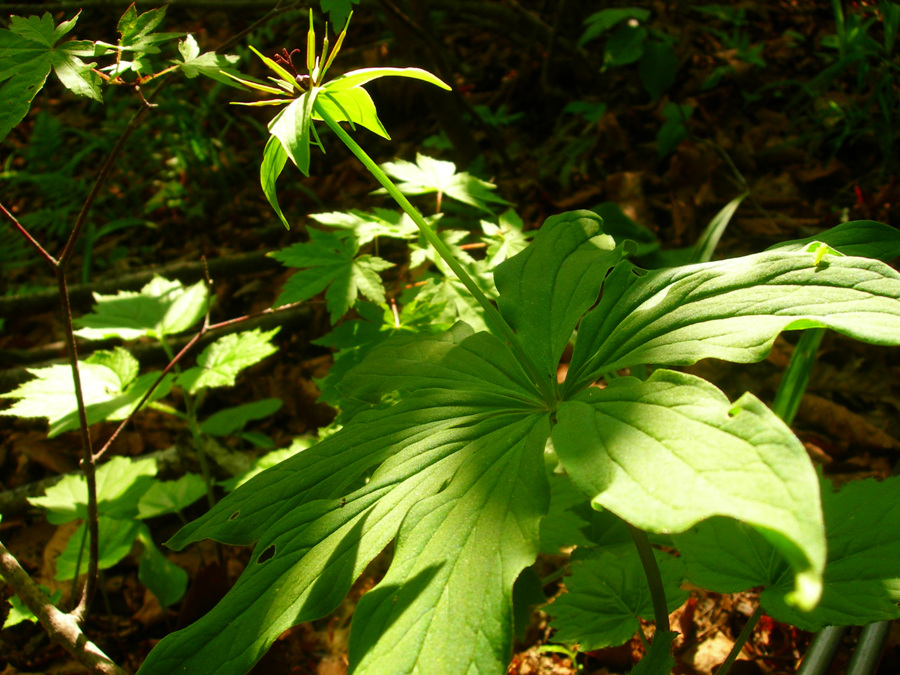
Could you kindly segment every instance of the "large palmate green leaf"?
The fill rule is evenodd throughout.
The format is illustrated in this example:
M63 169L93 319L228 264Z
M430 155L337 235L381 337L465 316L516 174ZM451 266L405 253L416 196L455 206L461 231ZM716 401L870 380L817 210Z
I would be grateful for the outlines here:
M359 611L370 612L369 625L402 626L421 649L404 655L425 672L440 672L432 660L449 633L472 638L453 660L492 658L492 669L501 668L510 654L512 630L511 586L521 570L533 561L538 549L538 521L546 510L547 490L542 451L549 431L549 416L508 349L493 336L459 326L444 337L396 338L375 349L349 377L353 393L376 406L355 416L340 432L248 481L206 515L181 531L171 543L178 547L207 536L238 545L258 541L253 560L227 599L200 621L162 642L140 672L244 673L287 626L325 615L335 607L370 559L400 532L397 557L385 583ZM393 661L362 623L363 634L352 637L355 653L364 651L368 668L385 670ZM411 391L396 394L397 403L387 408L376 403L396 390L396 378L416 378ZM438 622L421 622L417 617L436 610L445 618ZM414 578L393 602L393 586L405 578ZM487 601L478 611L484 623L472 627L472 606ZM259 627L249 632L236 620L239 616Z
M394 673L503 672L511 649L513 581L540 549L539 522L549 505L545 457L548 436L571 482L596 506L652 533L680 532L718 514L750 523L790 564L781 602L809 609L819 597L826 548L817 480L800 443L771 411L749 393L732 404L717 388L694 376L659 370L647 381L621 377L604 389L586 386L607 368L629 365L658 354L683 363L707 355L746 353L757 358L780 329L829 322L847 333L886 343L898 313L898 275L878 263L807 251L783 252L638 276L629 264L620 262L608 278L598 307L589 311L578 329L576 374L558 401L544 384L579 318L599 296L606 272L619 253L604 239L596 240L597 220L587 213L559 217L499 274L500 305L525 347L519 352L493 335L459 323L443 333L395 333L386 339L369 337L366 351L332 388L348 407L341 430L251 479L171 540L179 548L203 538L257 547L245 572L225 600L197 623L164 639L149 656L140 673L244 673L286 627L332 612L369 561L394 540L394 558L386 577L359 603L349 643L355 672ZM665 341L665 331L685 331L696 322L701 346L682 358ZM672 634L659 632L642 672L667 667ZM815 314L807 287L826 301ZM726 322L717 337L708 329L713 317ZM775 318L759 338L752 324ZM346 330L351 335L364 327L359 321Z
M815 251L771 251L734 259L642 273L629 264L620 264L606 281L601 302L582 320L564 391L575 391L607 372L639 364L689 365L705 357L744 363L761 360L768 354L776 336L783 330L827 327L860 340L883 345L900 345L900 274L881 262L864 258L829 255L817 262Z
M554 382L560 358L581 316L596 302L600 285L608 272L623 255L610 236L601 234L602 220L590 211L576 211L549 218L539 230L533 244L495 269L495 281L500 294L498 302L501 313L522 339L526 349L534 359L546 378Z
M617 379L606 389L593 388L560 405L553 435L555 449L574 483L600 505L641 529L662 533L680 532L713 515L726 515L755 525L783 554L797 574L795 592L791 600L808 609L818 600L825 557L825 543L816 476L802 445L780 419L752 395L746 394L733 404L714 386L695 376L658 369L647 382L632 378Z
M810 612L801 612L782 601L782 590L790 584L788 565L768 541L740 523L715 518L675 537L674 541L685 559L690 580L717 592L737 592L759 586L766 587L760 599L764 609L774 618L810 631L819 630L827 625L858 625L900 617L900 500L900 478L893 478L880 482L870 479L850 483L837 492L823 479L821 490L829 557L824 570L825 587L820 603Z

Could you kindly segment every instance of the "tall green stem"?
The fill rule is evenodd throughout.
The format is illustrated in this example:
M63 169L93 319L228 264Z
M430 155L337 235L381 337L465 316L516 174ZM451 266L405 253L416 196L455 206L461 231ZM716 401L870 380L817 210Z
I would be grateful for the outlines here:
M321 106L316 106L315 112L351 151L415 223L426 240L430 243L484 310L486 323L494 333L506 339L523 365L529 372L548 404L555 405L556 397L551 384L546 378L541 376L540 371L524 349L518 337L499 312L461 265L449 248L426 222L418 210L414 207L380 168L340 125Z
M664 586L654 553L647 534L642 529L627 524L637 549L649 587L656 625L656 632L670 631Z
M792 424L809 380L817 355L818 349L826 332L824 328L804 330L795 348L788 366L784 374L771 409L788 425Z

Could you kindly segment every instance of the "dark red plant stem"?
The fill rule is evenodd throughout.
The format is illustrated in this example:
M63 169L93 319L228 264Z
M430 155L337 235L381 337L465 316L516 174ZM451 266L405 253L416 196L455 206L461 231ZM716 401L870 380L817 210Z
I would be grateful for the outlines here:
M59 262L41 246L39 242L33 238L20 222L16 219L14 215L10 212L0 203L0 211L17 231L34 247L45 261L55 269L59 266Z
M95 180L92 188L83 205L74 225L69 238L59 258L59 265L65 270L75 251L75 247L92 206L117 158L121 152L130 136L140 123L143 117L150 108L150 104L145 99L144 104L134 115L110 152ZM152 99L153 95L148 98Z
M80 600L72 613L79 622L83 619L94 593L98 567L99 543L98 515L95 467L77 358L77 349L74 337L74 330L64 269L61 264L57 269L57 281L64 324L64 330L68 354L72 370L82 444L83 459L81 463L86 482L88 495L87 512L87 525L89 536L89 563L87 577Z
M132 418L144 405L158 386L187 352L196 344L205 332L205 330L201 330L178 352L164 369L145 394L131 413L121 422L110 437L97 453L93 457L95 462L101 458L111 446L123 429Z

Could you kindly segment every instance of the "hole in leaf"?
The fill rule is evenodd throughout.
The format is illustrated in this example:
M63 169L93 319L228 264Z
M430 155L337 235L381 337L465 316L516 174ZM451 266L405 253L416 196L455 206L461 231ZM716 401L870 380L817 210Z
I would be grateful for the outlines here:
M269 560L274 557L275 553L275 545L271 545L264 550L257 560L257 564L261 564Z
M236 510L229 518L229 521L233 521L233 520L237 519L240 514L240 510Z

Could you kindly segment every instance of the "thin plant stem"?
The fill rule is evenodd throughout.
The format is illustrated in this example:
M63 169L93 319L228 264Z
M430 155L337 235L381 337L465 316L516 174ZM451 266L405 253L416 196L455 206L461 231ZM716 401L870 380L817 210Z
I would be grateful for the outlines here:
M786 424L791 425L798 410L802 396L806 389L817 355L818 350L827 329L817 328L803 331L783 376L771 408Z
M642 530L632 525L627 523L639 555L649 587L657 632L670 630L665 592L659 569L647 534Z
M0 211L7 219L11 224L28 242L54 270L59 266L59 262L49 253L41 245L25 228L12 213L7 210L1 203L0 205Z
M528 371L549 406L555 407L556 397L553 384L540 374L539 370L522 345L518 337L499 312L461 265L451 251L432 228L428 226L423 217L381 169L338 123L322 107L316 107L315 111L338 137L351 151L415 223L425 238L434 248L483 309L486 322L495 334L507 340L522 364Z
M727 675L738 656L751 636L763 613L761 605L758 605L745 626L739 635L727 657L716 673L716 675Z
M87 529L89 537L89 545L88 571L81 597L72 612L78 621L83 620L94 594L98 569L99 547L99 538L98 511L95 466L78 364L77 348L74 337L74 329L65 275L65 264L61 260L56 272L61 307L64 323L64 332L72 371L82 445L82 470L86 480L87 498Z
M789 426L793 423L803 395L806 389L817 357L818 350L827 329L817 328L803 331L783 376L771 408L776 415ZM752 631L762 614L762 609L759 605L735 643L716 675L726 675L742 649Z
M186 417L196 451L202 475L206 488L207 498L210 508L215 507L215 496L213 490L212 477L207 456L203 447L203 442L198 423L194 398L186 389L183 393L186 411ZM181 372L170 346L164 336L159 340L167 356L177 372ZM208 314L207 317L199 334L203 334L208 328Z

